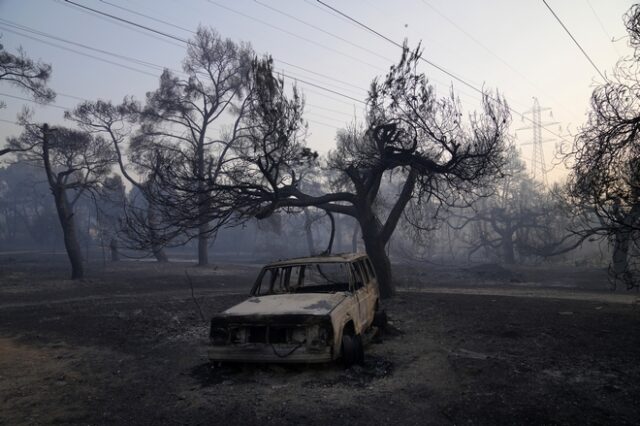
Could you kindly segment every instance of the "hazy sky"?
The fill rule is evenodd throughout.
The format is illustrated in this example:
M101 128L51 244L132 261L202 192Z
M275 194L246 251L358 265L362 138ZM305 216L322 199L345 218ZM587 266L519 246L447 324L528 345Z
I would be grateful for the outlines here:
M399 43L406 37L412 47L422 40L425 58L479 88L497 89L504 94L513 110L521 113L531 109L535 96L543 107L552 108L543 112L543 121L558 122L548 129L569 139L584 121L592 87L603 80L540 0L400 0L394 1L324 0L329 4ZM399 58L400 50L388 42L360 28L313 0L154 0L73 0L79 3L181 38L190 38L199 24L213 27L224 37L250 43L257 52L273 54L278 69L291 79L299 78L325 89L299 82L307 101L306 113L310 131L308 145L324 153L333 147L336 130L357 117L362 117L363 104L352 99L365 100L367 88L374 77L381 76ZM5 95L25 97L24 93L0 82L0 99L8 104L0 113L0 146L7 136L19 133L19 127L10 123L24 104L34 107L38 121L62 124L64 108L71 108L82 99L104 99L118 102L127 94L143 101L145 93L156 88L162 66L179 70L186 48L180 42L87 12L62 0L0 0L0 30L5 48L12 52L21 45L31 57L53 64L51 87L58 92L56 103L50 106L38 106ZM634 2L621 0L547 0L550 5L603 73L609 73L619 57L630 54L621 17ZM442 96L453 86L467 112L477 109L479 96L471 89L426 63L422 68ZM515 113L512 128L526 161L531 157L531 130L515 130L531 124ZM557 137L543 130L547 168L551 168ZM557 166L551 176L552 181L563 173Z

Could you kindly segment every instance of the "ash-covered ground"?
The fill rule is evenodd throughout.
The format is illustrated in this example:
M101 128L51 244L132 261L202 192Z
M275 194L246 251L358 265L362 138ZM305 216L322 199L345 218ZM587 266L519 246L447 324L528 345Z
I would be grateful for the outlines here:
M259 264L215 262L214 266L199 268L186 263L123 262L91 265L87 280L69 281L63 255L43 264L43 254L0 255L0 424L14 425L53 424L215 424L262 425L481 424L638 424L640 420L640 307L637 292L611 291L603 269L549 266L506 268L496 265L454 266L430 265L395 265L399 294L385 305L393 326L382 342L367 346L365 365L346 369L338 364L307 366L267 365L235 365L214 369L206 362L207 329L192 298L187 273L205 317L244 299L259 268Z

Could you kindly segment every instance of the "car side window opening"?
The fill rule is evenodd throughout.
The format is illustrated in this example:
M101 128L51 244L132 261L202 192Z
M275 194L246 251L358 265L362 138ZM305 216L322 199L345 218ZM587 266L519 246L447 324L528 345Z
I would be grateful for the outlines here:
M363 260L361 260L357 262L357 265L360 270L365 283L367 283L371 280L370 275L367 270L366 268Z
M286 267L281 275L279 293L284 293L289 292L290 288L289 289L289 285L292 269L292 267Z
M364 283L360 270L355 263L351 264L351 268L354 280L354 286L355 290L357 290L363 287Z
M262 275L254 293L256 296L262 295L283 293L281 292L282 285L281 283L283 274L280 268L267 268Z
M318 263L309 265L305 268L304 285L298 292L329 292L348 291L349 287L349 280L348 271L344 263Z
M304 278L306 265L300 265L298 266L292 267L291 275L289 279L289 291L294 292L299 288L303 287L304 283Z
M260 281L257 285L254 294L258 296L274 294L291 293L311 293L318 292L325 293L345 291L349 291L349 286L350 264L338 262L332 263L328 262L326 263L310 263L306 264L276 267L269 268L265 270Z

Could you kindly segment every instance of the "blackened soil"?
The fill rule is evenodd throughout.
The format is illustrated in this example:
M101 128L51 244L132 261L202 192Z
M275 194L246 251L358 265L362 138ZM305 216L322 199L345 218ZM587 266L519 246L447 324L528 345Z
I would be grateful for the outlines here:
M632 298L617 301L543 297L403 291L385 306L393 327L382 342L367 345L365 365L346 369L336 363L310 366L265 365L225 365L213 368L206 360L207 327L190 295L183 265L125 264L103 270L81 284L60 279L61 270L40 270L27 262L15 262L0 271L0 425L53 424L211 424L266 425L387 424L420 425L607 424L640 424L640 311ZM243 299L256 268L219 264L217 268L187 268L205 318ZM447 286L455 285L457 273L451 273ZM420 287L422 274L413 276L415 287ZM595 288L607 282L588 283ZM534 275L529 271L519 271L524 276Z

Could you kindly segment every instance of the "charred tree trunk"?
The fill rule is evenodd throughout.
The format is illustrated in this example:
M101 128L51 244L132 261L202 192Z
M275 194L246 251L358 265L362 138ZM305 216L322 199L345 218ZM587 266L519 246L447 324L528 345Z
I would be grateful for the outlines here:
M67 254L71 264L72 270L71 279L82 279L84 274L81 249L78 240L72 204L68 201L64 180L69 174L59 173L56 175L51 164L49 144L50 131L48 125L44 124L42 128L42 157L46 174L50 189L53 195L57 213L63 233L63 238Z
M315 244L313 235L312 228L313 221L307 209L305 207L304 211L305 215L305 232L307 245L309 253L311 256L315 254Z
M197 160L197 168L196 172L198 179L198 262L198 266L205 266L209 264L208 252L209 222L207 218L209 203L207 190L205 183L205 157L204 136L205 124L199 138L196 150Z
M392 273L390 261L385 249L385 244L381 239L378 232L373 228L362 226L362 233L366 252L370 259L374 268L379 287L381 298L391 298L395 293L395 287L392 280Z
M315 247L311 224L309 223L310 224L305 224L305 230L307 246L309 255L314 255L315 253Z
M152 243L152 252L157 261L161 263L168 263L169 261L168 257L166 254L163 246L157 243Z
M416 171L411 170L395 203L389 213L383 225L373 210L373 204L368 201L368 194L362 194L355 206L357 219L359 223L367 254L371 260L376 273L381 297L386 299L395 296L395 287L392 278L391 262L385 247L390 240L392 235L407 204L411 198L417 177Z
M371 261L375 271L381 298L390 298L394 296L395 292L395 288L392 279L392 275L391 264L385 248L388 239L383 236L384 228L373 212L370 206L364 203L359 206L359 215L358 220L364 243L366 252Z
M628 284L627 279L629 270L628 259L629 248L631 240L630 236L630 232L624 231L620 231L615 233L612 260L612 269L614 277L617 281L619 279Z
M342 215L339 215L334 218L335 226L335 241L334 243L335 247L334 251L338 253L343 252L343 246L341 228L341 223Z
M199 226L198 247L198 266L204 266L208 265L209 261L208 256L208 236L207 234L209 230L209 223L204 223Z
M73 210L67 198L65 189L59 186L52 189L57 212L63 232L63 237L65 248L71 264L72 270L71 279L82 279L84 275L83 260L80 245L77 238L77 233Z
M111 262L118 262L120 259L119 251L118 242L116 238L112 238L110 241L109 246L110 250Z
M638 287L637 280L634 279L634 274L629 265L630 249L635 236L633 235L635 227L640 219L640 205L635 204L629 212L623 213L619 206L619 200L614 207L615 214L618 223L614 230L614 238L612 258L610 270L615 280L620 280L626 285L627 289Z
M327 249L322 253L327 255L331 254L334 242L335 234L336 223L333 214L330 212L326 212L330 220L331 226L330 236L327 248Z
M357 252L358 246L358 238L360 233L360 229L357 222L355 223L352 235L352 239L351 243L352 247L352 252Z
M66 251L72 267L72 272L71 279L79 279L83 278L84 272L81 249L80 245L77 238L77 231L73 211L66 195L66 191L63 187L57 186L52 189L57 213L63 232L63 239Z
M506 265L511 265L515 264L515 258L513 238L512 232L506 231L502 236L502 243L503 259Z
M149 225L149 234L151 249L152 252L157 261L161 263L165 263L169 262L168 258L164 250L164 246L160 243L160 239L157 237L156 228L158 222L157 215L153 206L149 202L147 209L147 214Z

